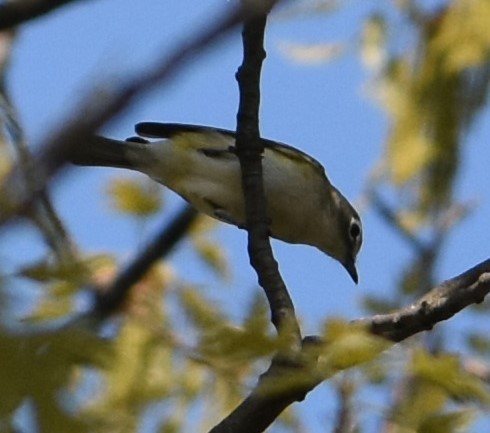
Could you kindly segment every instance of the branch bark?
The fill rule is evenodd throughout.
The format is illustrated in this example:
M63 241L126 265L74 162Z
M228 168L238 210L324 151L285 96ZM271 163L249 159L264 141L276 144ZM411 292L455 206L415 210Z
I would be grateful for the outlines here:
M399 342L413 335L432 328L441 321L446 320L473 303L481 303L490 291L490 258L469 270L435 287L419 300L403 309L384 315L378 315L352 322L357 326L362 323L371 333L393 342ZM307 354L311 349L323 345L318 337L305 337L302 350L311 362L304 364L279 364L275 359L267 372L263 374L254 390L232 413L213 429L209 433L259 433L265 430L281 412L294 402L303 400L307 394L323 381L311 361L311 355ZM281 393L269 393L267 386L270 381L285 384ZM291 388L291 377L303 376L296 387Z
M242 184L245 203L247 227L248 231L248 250L251 264L257 272L259 283L264 290L270 305L271 319L278 332L284 331L293 334L296 341L296 348L300 346L301 334L296 318L293 304L274 258L268 236L269 232L263 181L262 158L263 148L260 138L259 126L260 84L261 67L266 55L263 44L267 15L274 2L268 1L269 6L254 10L252 4L244 25L242 35L244 53L242 65L238 68L237 77L240 93L240 101L237 116L237 134L236 145L242 173ZM248 1L244 0L243 4L246 9Z
M435 287L417 301L405 308L389 314L375 316L370 318L359 320L358 323L364 323L372 333L378 335L395 342L401 341L419 332L432 329L436 324L450 318L463 309L474 303L481 303L490 290L490 258L469 270Z

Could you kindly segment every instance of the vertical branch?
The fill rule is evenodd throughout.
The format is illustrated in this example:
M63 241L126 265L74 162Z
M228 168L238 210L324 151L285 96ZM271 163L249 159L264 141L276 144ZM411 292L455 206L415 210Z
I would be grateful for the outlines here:
M259 283L265 291L271 310L271 319L278 332L285 329L294 333L298 347L301 337L300 330L296 320L294 306L278 269L278 265L273 256L268 234L269 234L261 159L263 150L263 144L260 138L259 125L260 83L261 67L266 55L263 44L267 15L273 3L260 7L256 4L243 0L246 14L242 35L244 54L242 63L236 75L240 92L240 101L237 116L237 135L236 146L242 172L242 184L245 201L247 227L248 231L248 247L251 264L257 272Z

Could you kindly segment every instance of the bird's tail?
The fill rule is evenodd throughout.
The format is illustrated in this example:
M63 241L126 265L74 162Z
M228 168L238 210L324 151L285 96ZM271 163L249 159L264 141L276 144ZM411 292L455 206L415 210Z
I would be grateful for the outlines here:
M121 141L99 136L94 136L82 145L76 147L73 151L70 159L73 164L85 166L97 166L114 167L130 169L138 169L141 162L137 160L148 152L145 152L147 146L146 142L127 141Z

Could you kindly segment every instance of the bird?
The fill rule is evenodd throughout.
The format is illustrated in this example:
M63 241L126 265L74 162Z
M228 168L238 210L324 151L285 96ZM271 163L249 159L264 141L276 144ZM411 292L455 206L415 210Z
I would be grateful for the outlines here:
M236 132L213 127L175 123L142 122L135 125L136 136L123 141L96 135L73 150L70 159L73 164L84 166L100 166L122 168L141 172L175 192L199 211L221 221L242 228L246 228L244 200L241 185L241 171L235 145ZM341 264L357 285L358 281L356 259L362 244L362 226L359 214L349 202L329 180L322 165L310 155L292 146L261 137L264 150L262 157L264 190L270 235L274 238L293 244L302 244L315 247Z

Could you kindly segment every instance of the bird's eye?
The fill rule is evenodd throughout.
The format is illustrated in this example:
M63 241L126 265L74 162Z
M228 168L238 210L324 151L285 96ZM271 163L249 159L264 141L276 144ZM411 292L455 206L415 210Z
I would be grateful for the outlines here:
M354 220L352 220L349 229L349 235L352 240L356 240L359 236L361 234L361 230L360 226L358 222Z

